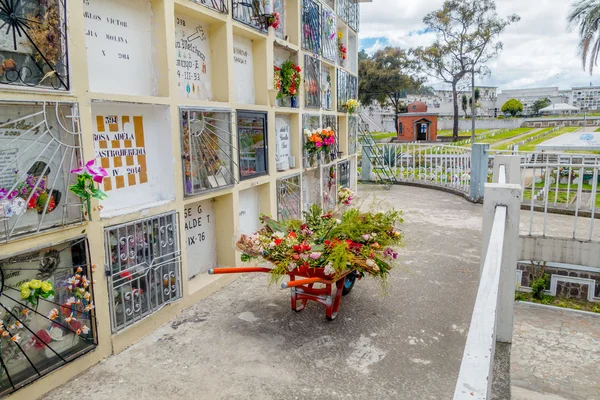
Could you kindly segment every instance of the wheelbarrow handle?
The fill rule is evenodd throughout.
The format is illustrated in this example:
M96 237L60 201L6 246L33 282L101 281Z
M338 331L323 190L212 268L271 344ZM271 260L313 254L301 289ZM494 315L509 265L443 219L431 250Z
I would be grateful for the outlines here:
M211 269L207 272L211 275L222 274L250 273L257 272L267 273L271 272L271 269L262 267L241 267L237 268L217 268Z
M328 280L320 278L306 278L308 279L296 280L282 283L281 288L284 289L301 286L304 285L309 284L320 283L332 285L335 281L331 280Z

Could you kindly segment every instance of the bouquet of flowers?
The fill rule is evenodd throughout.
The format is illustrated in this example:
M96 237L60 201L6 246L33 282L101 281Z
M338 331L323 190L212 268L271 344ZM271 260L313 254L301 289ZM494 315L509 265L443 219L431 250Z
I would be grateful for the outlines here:
M48 213L52 212L56 207L56 202L53 196L47 191L47 178L28 175L24 181L19 182L8 188L0 187L0 217L9 218L16 215L23 215L27 210L34 209L40 214L44 213L44 209ZM19 171L15 170L15 176Z
M360 105L358 101L354 99L349 99L346 103L346 107L348 111L349 114L353 114L357 109L359 106Z
M84 215L88 215L90 221L92 218L91 209L91 199L94 198L101 200L105 199L107 196L104 192L96 187L95 183L102 183L105 177L109 177L105 169L95 163L95 160L89 160L84 166L70 171L70 173L78 175L76 184L70 186L69 188L72 192L83 200L82 208L86 207L87 211L83 209Z
M281 21L280 19L280 15L278 12L274 12L274 13L268 16L268 20L267 21L268 25L274 29L277 29L280 25Z
M341 187L338 191L338 203L343 204L347 206L351 205L351 201L353 200L354 196L354 194L351 189L350 189L346 187Z
M289 220L282 223L265 216L260 217L264 227L253 235L242 235L236 243L236 248L243 253L242 261L261 259L272 264L271 275L272 284L277 282L289 272L296 270L305 272L315 269L322 268L324 274L333 278L339 276L347 270L355 271L361 277L368 275L385 280L398 257L398 252L392 248L401 244L402 235L395 226L402 222L401 212L395 211L362 213L357 209L349 209L337 217L333 214L324 214L320 206L314 205L304 215L304 220Z
M339 56L341 61L345 61L347 57L347 49L343 42L343 34L342 32L338 32L338 44Z
M273 87L278 93L278 99L281 94L282 85L281 72L280 74L281 68L274 66L274 76Z
M335 136L335 132L329 127L325 128L321 128L311 131L307 129L304 132L306 137L305 144L305 149L309 155L312 155L320 152L324 152L328 153L335 144L336 140Z
M281 82L281 89L277 97L282 98L285 96L296 96L300 87L301 81L301 68L290 60L284 62L279 70L279 74Z

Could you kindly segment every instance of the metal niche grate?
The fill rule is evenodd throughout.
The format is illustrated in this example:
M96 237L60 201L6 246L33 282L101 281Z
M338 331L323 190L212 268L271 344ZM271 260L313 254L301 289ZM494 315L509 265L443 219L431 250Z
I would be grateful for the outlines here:
M302 190L303 210L308 211L312 205L317 205L322 208L322 200L321 177L321 172L320 168L318 168L305 172L302 176Z
M264 33L268 33L268 28L265 17L265 0L246 0L240 1L232 0L232 13L233 19L258 30Z
M303 114L302 118L303 142L303 148L302 146L303 154L303 164L305 169L311 167L309 158L308 153L305 148L305 145L308 139L305 131L312 131L321 128L321 116L317 114Z
M321 104L321 63L318 59L305 55L305 68L304 72L305 96L305 106L312 108L320 108Z
M231 117L232 113L228 110L211 110L195 108L180 108L180 115L182 142L182 154L184 178L184 189L186 197L231 186L237 182L235 176L235 168L237 168L233 158L235 149L233 145Z
M337 69L337 108L339 112L344 112L346 109L346 103L348 99L347 88L347 83L349 75L347 72L341 69Z
M323 210L326 211L335 210L337 203L337 169L335 164L331 164L329 165L323 166L322 175L323 173Z
M80 166L82 152L78 110L76 104L47 102L37 103L18 103L0 103L0 241L7 242L16 236L39 232L50 228L79 223L83 218L80 199L69 191L69 186L75 183L76 177L69 172Z
M105 229L105 247L107 260L106 271L108 279L109 300L112 332L116 333L138 322L142 319L154 313L166 305L182 297L181 280L181 257L178 218L178 213L173 212L110 227Z
M280 18L280 22L278 27L275 30L275 34L278 38L283 39L285 39L285 4L284 0L271 0L274 1L274 12L280 13L279 14Z
M94 301L93 279L87 240L82 237L67 242L1 257L0 265L0 396L4 396L26 385L63 366L96 347L97 343L97 328ZM49 282L55 295L47 297L32 298L30 283L34 280ZM30 301L23 300L22 294L28 292ZM26 282L28 287L22 289Z
M330 61L334 63L336 62L338 53L337 28L337 20L334 12L327 7L323 7L322 18L322 56Z
M222 13L228 13L228 0L189 0L191 1Z
M345 160L338 163L337 168L338 166L338 185L341 189L343 187L346 188L350 188L350 166L349 161Z
M360 6L357 0L347 0L347 10L348 26L356 32L358 32L359 28Z
M348 122L348 154L353 155L357 153L358 128L358 118L355 116L350 116Z
M321 41L321 29L320 22L321 15L320 4L313 0L303 0L302 7L302 48L316 55L320 55Z
M66 1L58 0L2 0L0 4L0 84L39 87L60 90L69 90L68 60L66 18Z
M336 9L337 13L341 20L345 21L343 22L348 22L349 12L349 8L348 10L350 0L337 0Z
M301 219L301 197L300 174L289 177L278 179L277 182L277 195L278 217L279 222L292 219Z

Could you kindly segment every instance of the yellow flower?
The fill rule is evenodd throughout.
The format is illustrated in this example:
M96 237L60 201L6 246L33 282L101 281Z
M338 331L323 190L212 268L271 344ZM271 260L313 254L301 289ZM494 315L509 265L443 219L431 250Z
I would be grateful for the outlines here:
M340 32L338 32L338 38L341 40L343 38L343 34L340 30Z
M25 289L29 289L29 282L24 282L20 287L20 289L21 291Z
M31 294L31 290L28 288L22 288L20 292L22 300L23 299L27 299L29 298Z
M41 286L42 291L45 293L47 293L53 290L52 284L49 282L43 282Z
M42 284L43 283L39 280L33 280L29 282L29 287L33 289L37 289L41 288Z

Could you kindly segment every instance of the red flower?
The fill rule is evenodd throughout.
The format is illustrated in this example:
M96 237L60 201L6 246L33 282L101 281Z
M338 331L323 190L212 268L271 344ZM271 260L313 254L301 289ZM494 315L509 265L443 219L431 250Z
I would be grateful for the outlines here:
M33 209L37 207L37 197L36 199L35 196L31 198L28 203L27 206L28 209Z
M301 72L301 68L297 65L296 64L293 68L299 73Z
M297 254L293 254L292 253L291 258L296 261L299 260L299 255Z
M75 320L76 321L71 321L69 325L73 331L77 331L77 330L81 329L82 326L80 322Z
M131 280L132 280L133 276L132 275L129 271L121 271L119 274L120 277L124 279Z
M288 235L289 238L295 238L297 237L296 233L292 231L292 233L291 231Z
M46 330L41 330L36 333L36 334L32 339L32 344L34 348L39 350L43 349L46 345L52 341L51 337L50 336Z
M311 246L305 243L303 243L302 246L302 250L305 251L309 251L311 250Z
M283 239L275 239L274 241L275 245L279 246L282 242Z
M293 248L294 252L300 253L301 251L302 253L302 245L294 245Z

